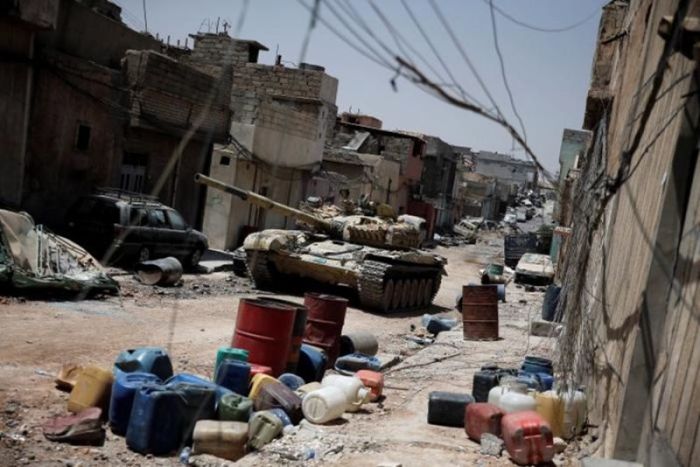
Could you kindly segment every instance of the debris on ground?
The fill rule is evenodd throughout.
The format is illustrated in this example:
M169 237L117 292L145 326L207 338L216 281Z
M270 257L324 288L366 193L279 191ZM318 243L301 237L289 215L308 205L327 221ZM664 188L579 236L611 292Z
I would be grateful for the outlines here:
M98 261L79 245L46 229L41 225L35 225L30 215L24 212L19 213L0 209L0 285L7 285L12 291L40 291L55 290L73 293L80 293L84 298L90 293L102 292L115 293L119 290L118 283L108 276Z
M183 269L182 265L178 259L174 257L166 257L158 259L140 262L135 267L135 274L140 282L147 285L174 286L180 281L183 273Z
M500 457L502 452L504 448L504 444L503 440L496 436L490 433L482 433L480 441L480 451L482 454L496 457Z

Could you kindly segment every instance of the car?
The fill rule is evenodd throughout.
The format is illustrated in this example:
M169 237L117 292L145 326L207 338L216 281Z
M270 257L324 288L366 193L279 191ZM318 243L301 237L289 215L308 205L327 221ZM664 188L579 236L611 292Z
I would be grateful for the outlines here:
M515 269L515 283L524 283L536 285L546 285L552 283L554 276L554 270L552 262L548 255L532 253L525 253L520 259Z
M113 189L102 189L95 194L83 196L70 208L66 217L66 235L77 243L108 263L129 262L140 262L170 256L178 258L186 268L193 268L197 266L203 254L208 248L208 241L205 235L189 226L178 211L159 202L155 197Z
M527 217L526 210L523 208L519 208L517 209L516 210L516 216L517 222L525 222L527 221Z

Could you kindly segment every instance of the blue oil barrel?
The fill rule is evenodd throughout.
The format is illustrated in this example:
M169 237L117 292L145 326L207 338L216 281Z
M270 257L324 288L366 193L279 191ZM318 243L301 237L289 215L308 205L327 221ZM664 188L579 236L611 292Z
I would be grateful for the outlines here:
M120 435L124 435L127 431L134 398L137 391L146 385L160 384L161 380L155 375L149 373L137 372L132 373L120 373L113 383L109 411L109 422L113 433Z
M540 357L530 356L526 356L522 365L520 369L524 372L533 374L542 373L553 374L553 368L552 361L548 359Z
M115 376L120 372L124 372L128 373L135 372L141 372L154 374L162 380L170 378L173 374L173 369L170 358L165 350L159 347L140 347L127 350L119 354L114 364Z

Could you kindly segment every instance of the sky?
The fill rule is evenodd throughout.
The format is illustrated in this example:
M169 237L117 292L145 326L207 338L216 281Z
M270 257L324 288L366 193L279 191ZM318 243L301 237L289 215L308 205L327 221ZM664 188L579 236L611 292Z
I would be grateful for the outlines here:
M496 26L507 77L517 110L524 122L528 143L545 167L554 172L558 171L558 157L563 128L581 129L601 8L605 2L598 0L493 0L496 6L518 20L540 28L558 29L586 21L566 32L542 32L523 27L496 13ZM437 136L451 144L508 153L520 158L527 157L502 127L479 116L441 101L402 77L395 80L396 90L391 86L397 64L341 7L350 3L376 37L395 53L400 49L367 0L321 0L319 15L361 49L367 51L361 37L390 61L389 69L374 63L337 37L320 21L311 32L304 62L323 65L327 73L339 80L336 104L340 112L350 110L372 115L382 120L386 130L400 129ZM225 21L231 25L227 31L235 38L258 40L271 50L260 54L259 63L273 64L276 50L289 67L299 62L311 15L301 3L311 4L313 0L249 0L246 14L242 16L246 0L112 0L122 7L122 19L134 29L145 30L143 1L149 33L183 44L191 33L215 31L218 19L220 32ZM488 0L435 0L488 92L509 121L519 128L505 89L495 48ZM492 104L440 21L429 0L405 0L454 78L467 93L490 108ZM451 81L439 61L399 0L372 0L394 27L447 81ZM357 33L349 32L329 7L334 8ZM432 76L430 69L409 50L415 63Z

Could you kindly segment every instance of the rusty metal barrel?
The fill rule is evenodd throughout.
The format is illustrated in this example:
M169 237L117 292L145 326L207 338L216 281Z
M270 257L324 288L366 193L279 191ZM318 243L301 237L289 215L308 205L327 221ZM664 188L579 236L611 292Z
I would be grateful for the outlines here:
M498 305L498 291L496 286L492 285L467 285L463 287L462 305L463 325L463 332L464 340L495 340L499 338Z
M167 257L159 259L146 261L137 264L135 268L135 272L139 280L146 285L152 285L171 286L176 284L181 278L183 273L183 269L182 265L178 259L174 257Z
M303 305L287 300L265 297L261 299L268 301L294 307L296 311L292 331L292 338L288 358L286 369L286 372L292 373L296 372L299 359L300 350L304 335L308 312L307 308Z
M295 307L277 302L257 298L253 299L241 299L239 303L236 326L230 347L248 350L249 354L249 362L270 367L272 371L273 376L277 376L285 371L292 339L292 332L296 311Z
M327 353L327 368L332 368L339 354L341 338L347 307L348 300L344 298L326 294L312 293L305 293L304 298L304 304L308 311L303 343L321 348Z

